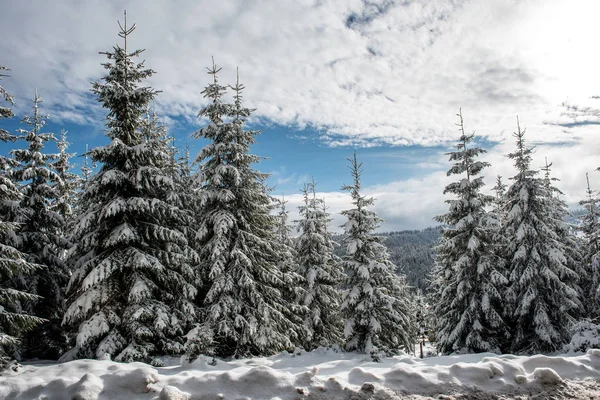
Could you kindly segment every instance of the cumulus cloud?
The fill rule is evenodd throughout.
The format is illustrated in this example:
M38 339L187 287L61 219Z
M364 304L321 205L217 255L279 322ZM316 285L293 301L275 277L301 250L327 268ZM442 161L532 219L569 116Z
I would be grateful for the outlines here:
M468 109L481 134L493 140L503 140L503 130L517 113L527 117L538 141L564 140L562 127L543 123L557 114L560 102L585 94L572 88L594 77L600 63L591 50L600 28L590 20L595 6L581 0L568 1L444 0L342 0L311 0L291 1L235 0L223 2L182 0L177 2L138 0L121 2L60 0L32 5L17 2L3 9L0 22L11 38L0 43L3 64L13 68L13 79L5 84L21 99L29 97L35 85L56 117L77 122L98 122L103 114L89 92L90 82L102 76L103 52L118 42L116 19L122 19L122 8L128 8L129 20L139 27L130 40L130 48L145 48L146 64L158 72L151 82L161 92L159 110L173 118L183 116L192 120L204 101L199 94L208 81L205 68L212 55L223 68L222 81L232 83L237 65L248 88L245 94L249 105L257 109L256 117L279 124L318 128L323 140L333 146L371 146L376 145L437 144L451 140L453 113L461 106Z
M455 175L447 176L446 172L451 166L447 156L442 156L438 153L434 156L439 161L432 170L410 178L364 187L364 194L374 197L375 203L373 209L385 220L378 231L392 231L406 229L421 229L438 224L433 217L448 212L448 204L444 201L455 198L450 195L444 195L443 191L446 185L463 177ZM533 148L531 168L539 171L546 163L552 163L551 176L559 179L554 185L564 193L562 197L572 209L578 208L578 202L585 198L586 181L585 174L589 173L592 190L600 190L600 172L595 170L600 164L594 151L589 150L600 148L600 138L591 127L581 128L577 142L569 142L558 145L534 141L533 130L527 128L525 121L521 121L521 127L526 130L525 139L527 147ZM481 191L491 194L497 175L501 176L504 183L508 185L513 184L511 178L517 174L512 160L506 156L515 151L516 145L512 137L494 146L486 146L488 152L481 155L480 159L488 162L492 165L483 171L485 185ZM349 195L341 192L328 192L320 191L317 196L325 199L333 219L330 228L340 234L345 219L338 213L352 207ZM302 201L301 194L285 194L292 219L298 219L297 207ZM369 169L369 157L363 157L364 167ZM516 118L514 128L509 134L516 130ZM539 178L544 176L540 171Z
M280 124L300 128L311 127L296 140L319 140L331 146L358 146L451 145L457 138L455 114L462 106L468 131L475 130L491 147L486 159L492 163L485 179L490 189L497 173L507 178L514 174L505 154L512 151L516 115L520 116L530 144L536 146L535 167L541 167L546 155L571 205L583 196L585 173L600 165L592 156L600 146L593 131L600 123L599 101L590 97L600 94L600 58L594 50L600 27L596 22L600 4L583 0L303 0L294 1L232 0L227 1L191 0L163 1L155 0L101 1L60 0L49 2L13 2L0 13L0 24L9 35L0 44L1 64L12 68L11 77L2 82L17 97L17 114L26 111L36 86L54 120L101 126L105 114L90 91L90 82L102 77L105 57L99 54L119 42L116 19L123 20L123 9L127 8L129 24L135 22L138 28L129 41L129 49L145 48L145 65L157 71L150 84L162 91L156 106L170 126L181 118L198 125L197 112L205 102L200 93L209 80L206 70L212 55L222 68L221 83L233 83L237 65L247 89L244 94L248 106L256 108L255 123ZM365 188L377 200L375 208L386 221L382 229L420 228L434 224L431 217L446 212L442 190L447 181L445 158L437 151L427 158L416 157L410 161L420 176ZM334 215L350 205L345 193L322 193ZM280 183L307 181L300 173L276 169L274 179ZM302 198L296 193L286 196L295 208ZM338 215L331 226L338 227L342 221Z

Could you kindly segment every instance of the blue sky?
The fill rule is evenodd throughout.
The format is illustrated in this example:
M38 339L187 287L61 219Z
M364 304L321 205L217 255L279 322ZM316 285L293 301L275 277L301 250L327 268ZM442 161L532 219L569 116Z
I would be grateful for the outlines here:
M342 184L350 182L346 159L356 149L364 166L363 185L366 192L376 198L375 210L386 220L381 230L424 228L434 224L432 217L447 210L443 188L450 181L445 172L450 166L445 155L458 137L456 112L462 107L467 132L475 131L492 167L485 171L488 190L498 174L508 178L515 173L505 155L513 149L511 134L516 128L516 115L527 130L527 140L536 147L534 166L542 166L547 156L571 206L585 195L585 173L598 167L600 100L593 97L600 94L600 58L595 50L600 28L595 19L600 11L600 3L582 0L292 0L166 1L151 0L103 1L58 0L53 2L13 3L0 14L6 40L0 41L0 64L11 68L10 76L0 83L16 97L18 118L1 122L10 132L19 127L18 119L30 111L35 87L45 101L41 109L51 115L48 131L68 130L73 152L82 153L85 147L107 144L102 130L105 112L90 93L90 83L102 77L105 57L99 54L119 42L116 20L123 20L123 9L127 9L129 22L138 25L129 42L130 48L144 48L145 65L157 71L149 83L161 92L155 105L181 146L189 135L206 122L195 117L205 102L200 93L209 81L206 71L212 56L222 68L221 83L232 84L239 66L246 105L256 110L251 126L262 131L252 151L267 158L258 169L271 173L276 195L286 195L295 211L303 183L313 178L335 217L332 226L336 231L343 220L336 214L348 206L348 197L339 191ZM591 174L591 184L600 187L600 173ZM193 155L203 143L191 139ZM1 152L8 151L8 145L0 145Z

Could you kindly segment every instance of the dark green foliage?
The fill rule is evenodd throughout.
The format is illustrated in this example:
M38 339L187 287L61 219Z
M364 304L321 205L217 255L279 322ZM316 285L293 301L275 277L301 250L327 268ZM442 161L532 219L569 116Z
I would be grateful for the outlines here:
M377 233L382 239L385 246L388 250L390 261L397 267L396 272L406 277L407 283L410 287L426 292L429 282L429 275L433 267L435 255L434 247L438 244L441 231L441 226L426 228L422 230L409 230ZM340 245L334 247L334 252L337 256L342 257L346 254L346 249ZM336 235L332 237L336 243L340 243L344 240L344 235Z
M119 34L125 41L125 47L115 46L113 52L104 53L111 62L102 65L109 71L102 82L93 82L93 91L108 113L106 125L110 144L92 149L90 155L93 161L102 164L99 172L93 176L82 196L81 211L74 228L74 247L70 260L74 269L69 285L70 301L63 322L65 326L78 331L75 346L63 359L82 357L100 357L108 354L119 361L151 361L154 355L179 354L184 350L183 336L192 326L197 317L197 309L194 304L199 279L197 270L198 256L189 245L185 234L180 227L191 224L188 214L179 208L177 200L173 198L174 182L167 167L170 161L161 132L162 128L155 119L143 119L148 105L158 92L139 85L154 72L133 61L143 50L127 53L127 36L135 29L124 26Z
M447 173L449 175L462 175L461 179L446 186L444 194L451 193L456 198L445 201L450 205L448 213L437 217L436 220L446 225L436 251L436 264L434 269L431 295L437 328L437 349L444 353L459 351L475 352L492 351L499 351L505 331L501 303L505 280L502 259L497 256L493 238L497 221L484 208L491 203L493 198L480 192L481 188L484 184L480 172L490 164L476 159L486 151L472 145L474 134L465 135L462 116L459 112L460 123L458 124L461 135L456 151L447 154L454 163Z
M334 245L331 233L327 230L331 215L326 211L324 200L316 197L315 185L314 181L303 188L304 204L299 207L301 220L297 221L297 227L300 234L295 241L295 247L297 256L298 272L305 280L305 291L300 300L300 304L308 308L309 312L304 319L304 330L301 340L302 346L309 351L319 346L329 346L342 343L342 322L339 310L339 287L343 276L340 259L333 253Z
M54 208L61 197L60 189L64 184L54 165L60 154L49 154L45 152L45 145L57 141L52 133L42 132L48 116L40 114L39 105L43 102L36 92L33 101L33 115L24 117L22 122L27 125L27 129L19 129L19 139L25 142L28 147L21 149L15 149L11 152L16 163L10 174L23 195L13 210L12 221L18 223L20 228L13 236L12 245L25 254L28 262L39 264L44 266L33 274L18 275L13 278L13 287L41 296L40 300L25 308L29 313L49 320L28 333L24 340L26 350L24 354L29 357L57 359L67 346L66 338L61 329L60 324L64 310L64 288L68 281L68 270L63 256L69 246L63 235L66 222L64 216Z
M14 206L21 200L22 196L14 182L10 177L11 171L17 164L16 160L0 155L0 369L4 368L10 360L20 355L21 347L19 340L24 333L47 321L27 313L24 308L30 308L32 303L39 300L39 296L13 288L15 279L22 276L31 276L43 267L26 261L26 255L14 248L8 243L14 243L14 236L20 226L7 221L7 217L14 214ZM14 105L12 98L0 85L0 102L7 102L9 107L0 106L0 120L14 116L10 106ZM13 142L17 138L0 127L0 141L5 142ZM0 71L8 70L4 67L0 66ZM0 74L0 79L6 75Z
M538 171L530 169L532 149L525 146L524 133L517 124L518 129L515 134L517 149L508 156L514 161L517 173L512 179L514 181L507 191L504 211L506 218L501 233L507 240L503 255L507 263L509 284L506 294L506 317L511 327L512 337L508 350L519 353L552 352L560 349L570 338L569 327L579 312L581 304L575 286L577 275L572 269L568 257L567 243L561 233L564 229L564 223L553 199L552 194L544 180L537 177Z
M362 195L360 179L362 163L358 163L354 152L354 157L350 159L353 184L341 187L351 193L353 208L341 212L349 220L343 225L346 234L343 242L347 251L342 264L345 272L342 299L340 309L345 322L344 334L346 341L346 349L370 354L376 359L381 352L388 355L397 354L401 346L409 353L413 350L415 339L413 307L408 289L404 278L395 274L396 267L389 261L389 256L381 238L373 234L382 221L375 212L368 210L375 200Z
M584 272L581 276L581 285L583 292L582 298L587 316L594 319L600 317L600 223L599 219L600 215L599 202L596 191L592 190L590 186L588 174L586 172L587 190L587 198L579 203L584 207L585 212L580 215L581 225L581 230L584 234L582 246L582 268Z
M243 107L241 93L244 88L239 82L231 89L235 92L233 104L223 103L222 98L226 88L218 83L217 75L219 71L214 64L209 71L214 81L202 92L211 102L198 114L209 119L209 124L194 135L210 140L196 158L199 168L197 176L199 203L197 246L201 261L201 269L207 285L200 299L206 310L206 322L213 331L215 355L227 357L237 357L253 355L267 355L291 348L297 340L299 325L288 312L292 306L282 295L285 287L293 283L291 275L278 267L283 246L275 240L274 228L277 216L270 215L272 199L267 193L264 183L267 175L252 168L261 158L248 153L259 131L245 129L246 120L253 110ZM195 331L203 336L196 340L188 334L188 343L209 343L211 336L199 325Z

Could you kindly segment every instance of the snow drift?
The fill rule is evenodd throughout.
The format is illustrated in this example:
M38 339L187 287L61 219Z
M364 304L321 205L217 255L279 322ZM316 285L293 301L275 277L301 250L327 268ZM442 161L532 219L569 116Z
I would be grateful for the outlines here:
M423 396L433 396L441 394L481 392L494 393L533 393L555 388L586 383L594 385L600 377L600 350L591 349L585 355L545 356L523 356L487 354L449 356L420 359L405 355L386 359L376 364L364 356L354 353L339 353L329 350L319 349L310 353L282 354L266 358L242 359L228 362L202 357L191 364L154 367L141 363L118 363L108 360L81 360L60 364L27 364L15 371L9 370L0 377L0 399L72 399L81 400L104 399L157 399L164 400L219 399L283 399L319 398L336 399L362 394L367 398L376 393L379 398L391 398L400 394L417 394Z

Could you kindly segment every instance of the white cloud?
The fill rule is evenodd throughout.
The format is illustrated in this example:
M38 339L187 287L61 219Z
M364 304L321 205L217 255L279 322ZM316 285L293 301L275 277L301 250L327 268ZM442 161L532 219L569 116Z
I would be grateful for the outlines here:
M447 177L446 172L452 164L444 157L442 169L419 176L364 188L364 193L375 198L374 209L385 221L378 231L392 231L406 229L420 229L439 224L432 218L448 212L448 205L444 200L453 199L452 195L443 195L445 185L462 178L455 175ZM527 147L534 147L531 169L540 169L545 163L545 158L552 163L551 175L561 181L554 183L564 194L564 199L572 209L579 207L577 203L585 197L586 182L584 173L589 172L592 190L600 190L600 172L595 171L600 163L595 153L589 150L600 148L600 138L592 128L582 128L578 144L570 143L559 146L548 144L534 144L529 130L521 120L521 127L526 129L525 139ZM508 159L507 154L514 151L516 146L512 138L490 148L489 152L481 155L479 159L492 163L489 168L484 169L484 192L491 194L497 175L501 175L504 183L509 185L513 182L509 179L516 174L512 160ZM340 233L344 218L339 214L342 210L351 208L351 198L344 192L318 192L317 196L325 199L333 218L330 229ZM288 209L292 211L293 219L298 219L297 206L301 204L303 197L299 194L286 195L285 199L289 200ZM369 169L368 159L364 158L364 168ZM541 171L539 177L543 177Z
M222 83L232 83L237 65L248 88L245 94L249 106L257 108L257 116L279 123L326 129L325 140L333 145L434 144L451 139L454 113L462 105L481 135L498 140L517 113L528 120L534 138L543 141L565 140L563 129L542 122L557 117L562 100L575 101L595 93L587 93L598 88L594 82L600 61L593 49L600 29L593 19L600 5L582 0L526 1L486 0L471 1L423 0L408 1L310 0L297 1L233 0L224 2L202 1L85 1L63 0L30 4L16 2L3 9L0 22L12 39L0 42L1 62L12 68L13 79L5 84L22 100L37 86L56 116L75 121L100 121L103 114L89 92L90 82L101 77L103 57L97 52L107 51L118 41L116 19L122 19L122 8L128 9L129 21L139 26L130 40L130 48L145 48L146 64L158 72L151 82L163 92L158 99L161 109L172 117L182 115L192 120L203 102L200 93L208 81L205 68L214 54L218 64L223 66Z
M90 82L102 77L105 57L99 54L119 42L116 20L122 20L122 8L128 9L129 22L138 24L128 46L147 49L142 56L147 66L157 71L151 82L160 91L157 108L169 124L179 116L193 122L204 100L200 93L209 81L206 69L212 55L223 68L220 82L233 84L236 66L247 89L244 95L248 106L256 109L256 121L317 128L314 132L332 146L432 145L453 143L457 137L455 113L462 107L467 130L498 143L485 157L492 163L486 182L490 189L497 173L507 178L514 175L510 161L503 156L514 148L512 137L517 114L527 129L527 142L537 144L534 165L540 168L546 155L571 205L584 195L585 173L600 165L593 157L600 145L593 132L600 119L597 103L588 97L600 94L600 56L594 51L600 27L596 22L600 3L581 0L451 0L375 1L347 0L265 0L91 1L60 0L49 2L13 2L0 13L0 24L8 35L0 44L1 64L12 68L12 78L2 82L17 98L19 114L28 110L34 87L38 88L53 119L100 125L105 114L90 92ZM387 222L381 229L417 228L433 225L432 216L447 211L442 193L448 164L436 157L413 159L426 175L365 189L377 199L375 208ZM347 196L335 192L322 194L335 215L350 204ZM306 182L306 177L280 171L281 182ZM298 204L300 194L285 196ZM338 216L333 225L342 224Z

